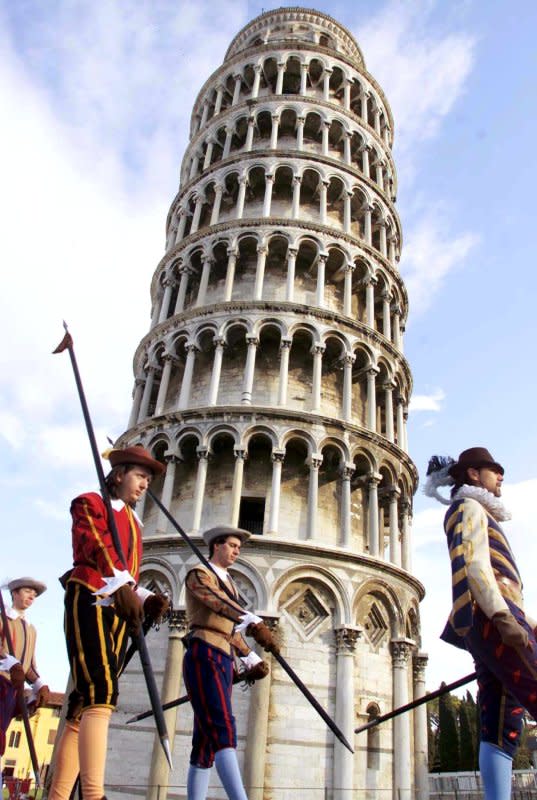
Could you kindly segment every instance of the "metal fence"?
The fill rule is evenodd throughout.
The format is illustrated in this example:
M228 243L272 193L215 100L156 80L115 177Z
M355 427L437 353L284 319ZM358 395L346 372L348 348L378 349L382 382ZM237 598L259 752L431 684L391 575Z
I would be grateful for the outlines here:
M483 789L479 772L463 772L459 773L433 773L429 775L429 800L480 800L483 796ZM537 800L537 772L533 770L515 770L512 777L512 800Z

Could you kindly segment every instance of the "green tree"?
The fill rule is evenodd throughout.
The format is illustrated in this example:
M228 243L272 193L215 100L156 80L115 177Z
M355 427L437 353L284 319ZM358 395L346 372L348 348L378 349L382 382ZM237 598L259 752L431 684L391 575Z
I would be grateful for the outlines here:
M459 739L457 722L456 705L450 693L446 693L439 698L439 719L438 742L438 751L439 771L444 772L458 771L460 769L459 746ZM441 688L446 685L442 684Z
M476 705L471 694L467 691L465 698L460 701L458 712L460 750L460 769L463 771L474 771L476 768L478 741L477 743L477 732L475 708Z

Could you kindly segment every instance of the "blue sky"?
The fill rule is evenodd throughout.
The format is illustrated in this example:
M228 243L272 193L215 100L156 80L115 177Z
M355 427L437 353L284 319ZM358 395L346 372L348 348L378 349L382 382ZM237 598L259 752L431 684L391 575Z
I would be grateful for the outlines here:
M149 325L151 276L163 252L165 216L176 190L192 104L205 80L221 62L231 38L255 15L283 4L170 0L116 2L0 0L0 139L3 289L0 298L3 346L0 352L0 483L3 499L3 562L0 579L29 573L48 581L50 588L30 613L39 630L39 664L54 689L63 689L67 671L62 632L62 594L56 579L70 564L69 499L94 485L95 480L67 356L50 355L62 336L62 318L70 325L100 444L124 431L130 408L133 352ZM537 587L532 587L532 562L537 553L531 502L537 490L537 445L533 409L537 387L534 351L537 329L534 216L537 52L533 41L537 9L529 0L510 4L496 0L317 2L316 6L348 27L363 50L367 67L383 86L395 116L399 194L397 206L404 227L402 268L412 307L404 345L414 376L414 400L409 424L410 452L422 475L431 453L456 455L467 446L486 445L507 468L505 498L515 515L507 529L526 582L527 606L537 616ZM470 659L437 640L449 607L449 570L441 524L443 508L418 493L415 504L413 569L428 591L422 606L423 647L430 655L428 687L471 671Z

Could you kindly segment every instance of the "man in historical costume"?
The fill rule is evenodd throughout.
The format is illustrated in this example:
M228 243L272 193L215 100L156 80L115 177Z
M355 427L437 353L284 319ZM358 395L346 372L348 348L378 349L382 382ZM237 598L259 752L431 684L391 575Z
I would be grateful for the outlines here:
M26 683L30 684L32 689L28 702L30 709L34 710L45 704L49 695L49 689L40 677L36 667L35 658L36 628L25 620L25 612L46 589L45 584L30 577L22 577L9 582L8 587L11 594L12 605L6 611L14 654L9 653L6 637L0 618L0 758L4 754L6 743L6 732L11 720L18 712L17 694Z
M214 572L203 565L196 566L188 572L186 579L186 604L189 632L186 637L187 651L184 658L184 680L194 712L194 727L187 787L187 800L205 800L207 794L211 767L214 763L229 800L247 800L238 765L236 750L237 742L235 721L232 710L231 699L235 652L252 680L267 676L268 667L255 652L250 649L241 635L242 630L250 635L269 652L278 652L278 648L269 629L257 615L245 611L228 571L239 556L242 544L250 538L250 532L237 528L218 525L204 532L203 539L209 547L209 559Z
M453 600L452 612L442 636L445 641L468 650L474 658L479 689L478 696L481 718L479 762L486 800L508 800L511 795L512 761L520 738L525 708L537 721L537 645L535 633L536 624L523 610L521 578L506 536L499 523L511 518L500 499L504 469L484 447L474 447L462 452L457 461L433 457L429 463L425 493L450 505L444 523L451 560ZM444 499L436 487L451 485L451 501Z
M108 455L112 468L106 479L115 521L127 565L126 569L114 545L107 519L106 506L100 493L86 493L74 499L71 505L73 558L74 568L67 574L65 598L65 633L72 678L75 688L70 698L65 728L59 743L52 785L48 796L49 800L68 800L79 772L84 800L104 800L104 777L109 721L118 699L118 680L127 648L129 632L139 631L144 614L155 621L168 609L169 601L162 595L152 593L137 585L142 554L142 524L133 509L154 477L163 473L166 468L139 444L122 449L112 449Z

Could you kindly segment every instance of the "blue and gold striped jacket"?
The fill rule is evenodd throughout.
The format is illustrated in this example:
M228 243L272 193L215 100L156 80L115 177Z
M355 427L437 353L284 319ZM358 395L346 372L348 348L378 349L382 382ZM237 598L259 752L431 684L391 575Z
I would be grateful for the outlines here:
M464 638L472 626L474 611L474 601L470 588L463 544L463 517L465 505L465 497L453 502L446 513L444 524L451 561L452 579L452 610L447 624L441 636L443 640L460 647L464 648ZM491 566L501 594L509 605L521 606L522 584L519 572L506 536L496 520L483 508L487 521L489 550Z

